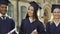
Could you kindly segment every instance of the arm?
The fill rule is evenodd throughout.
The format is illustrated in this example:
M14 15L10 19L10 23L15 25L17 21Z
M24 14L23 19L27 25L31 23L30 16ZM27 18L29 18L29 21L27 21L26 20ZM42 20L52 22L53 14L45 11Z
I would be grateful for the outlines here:
M46 28L46 34L50 34L50 29L49 26L50 28L50 23L48 22L47 21Z
M10 32L6 33L9 34L18 34L14 31L16 30L15 25L15 21L11 18L13 17L11 17L7 15L7 16L11 22L10 28Z
M39 23L37 27L38 34L45 34L45 30L42 22L39 22Z
M15 29L16 31L15 24L14 20L12 20L11 27L11 31L9 31L13 34L16 34Z

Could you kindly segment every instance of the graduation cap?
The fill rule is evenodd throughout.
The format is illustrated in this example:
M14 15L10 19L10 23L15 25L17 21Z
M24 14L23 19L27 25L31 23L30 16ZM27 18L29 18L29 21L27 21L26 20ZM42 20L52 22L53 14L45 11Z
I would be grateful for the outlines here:
M54 12L52 11L56 8L59 8L60 10L60 5L54 4L53 3L51 10L52 14Z
M32 1L31 3L30 1L30 5L35 8L33 9L36 11L37 11L39 7L41 10L41 8L36 2Z
M8 0L0 0L0 4L5 4L6 5L10 4L10 1Z

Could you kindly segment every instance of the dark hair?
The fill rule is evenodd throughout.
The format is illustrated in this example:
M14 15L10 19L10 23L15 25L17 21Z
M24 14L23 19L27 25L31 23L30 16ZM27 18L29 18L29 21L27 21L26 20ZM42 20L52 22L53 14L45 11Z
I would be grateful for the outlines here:
M39 20L38 19L37 13L39 7L40 10L42 8L34 1L32 1L29 3L31 7L32 6L34 8L33 15L33 19ZM26 17L27 18L30 16L27 14Z

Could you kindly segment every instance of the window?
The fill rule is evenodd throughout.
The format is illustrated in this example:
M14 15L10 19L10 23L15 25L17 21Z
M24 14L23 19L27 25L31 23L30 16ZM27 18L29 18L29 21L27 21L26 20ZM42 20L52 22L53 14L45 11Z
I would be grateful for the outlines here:
M13 5L11 3L8 7L7 15L8 14L10 16L14 15L12 14L13 12Z
M26 13L27 9L25 6L21 6L21 17L22 19L25 18Z
M58 0L58 3L60 3L60 0Z

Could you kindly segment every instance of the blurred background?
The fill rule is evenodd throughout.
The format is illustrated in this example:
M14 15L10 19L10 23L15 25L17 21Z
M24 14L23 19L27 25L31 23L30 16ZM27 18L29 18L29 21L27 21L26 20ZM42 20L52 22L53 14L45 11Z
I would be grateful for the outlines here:
M60 0L8 0L12 3L10 5L9 3L8 10L7 14L12 17L13 17L14 21L15 19L16 27L16 31L18 34L19 28L19 27L21 24L21 19L25 18L26 12L27 14L27 9L29 5L29 2L34 1L38 3L40 7L41 5L42 9L40 10L39 8L37 15L38 13L38 17L40 20L41 21L44 23L46 23L51 17L50 18L51 14L51 8L52 4L60 4Z

